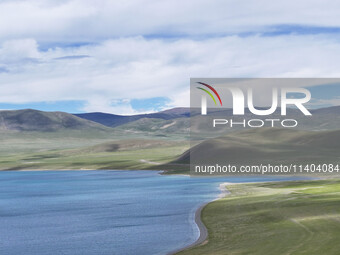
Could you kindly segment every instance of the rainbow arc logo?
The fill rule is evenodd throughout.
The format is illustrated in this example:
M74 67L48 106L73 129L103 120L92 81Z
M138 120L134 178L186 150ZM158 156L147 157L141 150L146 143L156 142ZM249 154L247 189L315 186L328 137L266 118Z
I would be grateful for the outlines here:
M210 85L205 83L199 82L197 82L197 83L202 85L210 89L217 97L219 101L221 106L222 106L222 101L217 91ZM206 89L200 87L196 87L201 90L202 90L208 94L213 100L215 104L216 106L217 104L217 103L215 99L215 98L211 92Z
M223 105L220 96L216 90L210 85L202 82L196 82L199 84L207 88L198 87L196 88L203 91L211 97L215 104L216 106L217 104L217 100L216 102L215 96L217 97L221 106ZM206 115L207 113L207 100L205 95L202 95L201 102L201 113L202 115Z

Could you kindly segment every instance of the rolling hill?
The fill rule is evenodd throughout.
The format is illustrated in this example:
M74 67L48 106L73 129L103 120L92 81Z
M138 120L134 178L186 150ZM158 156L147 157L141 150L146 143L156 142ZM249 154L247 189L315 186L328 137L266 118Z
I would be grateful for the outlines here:
M186 117L190 117L190 108L175 108L155 113L147 114L132 115L128 116L111 114L98 112L91 113L73 114L76 116L88 120L96 122L109 127L115 127L141 119L149 118L152 119L156 119L169 120L173 119Z
M64 130L97 130L101 131L108 130L108 128L98 123L83 119L67 113L63 112L45 112L36 110L28 109L23 110L18 110L0 111L0 131L31 131L50 132Z
M103 113L70 114L63 112L46 112L29 109L22 110L0 111L0 130L33 131L56 131L64 129L75 130L93 129L104 130L111 130L106 127L115 128L120 127L116 130L123 130L131 132L142 132L162 134L169 133L176 133L183 134L188 133L191 121L192 132L204 132L205 130L199 124L198 118L200 117L198 111L192 110L190 119L190 108L176 108L156 113L135 115L128 116ZM311 130L333 130L338 129L340 122L340 106L311 110L313 117L304 117L297 109L289 109L289 118L294 118L298 120L300 129ZM213 118L217 116L227 118L232 118L232 109L226 109L220 110L211 109L208 117ZM246 110L245 119L255 118L250 114L249 110ZM280 118L279 109L270 118ZM217 133L225 133L225 130L219 131ZM256 116L261 119L267 117ZM233 131L237 130L233 127Z
M190 131L190 118L178 118L166 120L157 118L142 118L135 121L124 124L120 126L115 127L115 130L120 130L123 132L133 134L143 134L151 136L160 137L166 137L170 135L176 135L188 139Z
M308 163L340 163L340 130L328 131L302 131L286 129L272 128L262 128L233 133L204 141L188 150L180 157L174 163L188 164L190 161L195 164L233 164L237 165L244 164L264 164L269 163L274 164L295 163L299 164Z

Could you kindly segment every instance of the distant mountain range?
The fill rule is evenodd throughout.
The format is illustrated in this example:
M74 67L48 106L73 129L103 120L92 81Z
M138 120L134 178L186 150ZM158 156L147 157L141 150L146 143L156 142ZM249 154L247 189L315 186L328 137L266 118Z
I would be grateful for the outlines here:
M124 116L108 114L101 115L93 113L77 115L78 117L87 117L92 116L91 120L125 132L134 133L147 133L151 135L161 136L171 134L189 134L190 127L193 135L197 134L198 138L211 137L211 132L200 122L200 113L199 109L181 108L177 108L153 114L146 114L130 116ZM269 117L265 116L253 116L247 108L244 116L234 118L232 109L209 109L208 117L211 123L213 118L227 118L244 119L248 120L252 118L261 119L271 118L276 119L292 118L298 120L299 123L298 128L304 130L332 130L339 129L340 119L340 106L310 110L313 115L313 117L305 116L297 109L288 109L288 113L287 117L281 116L279 108L275 113ZM240 130L244 130L244 128L237 127L231 128L222 127L215 130L216 136ZM95 118L102 115L103 119Z
M190 117L190 108L175 108L163 111L155 113L147 114L141 114L128 116L111 114L98 112L90 113L74 114L75 116L92 121L96 122L109 127L115 127L141 119L145 118L150 119L156 119L169 120L179 118L186 118Z
M119 126L142 119L152 119L171 120L181 118L185 118L194 117L200 114L199 109L181 108L175 108L155 113L147 114L141 114L128 116L97 112L91 113L73 114L78 117L96 122L109 127L115 127ZM340 106L331 107L318 109L309 110L314 115L321 117L322 116L328 118L332 116L338 119L340 115ZM209 113L213 115L216 113L221 116L229 117L233 116L232 109L209 109ZM303 117L300 111L296 109L288 109L288 114L293 117L297 117L299 118ZM245 111L245 118L251 118L251 113L247 108ZM276 117L280 115L280 109L279 107L273 115Z
M30 109L22 110L0 111L0 131L12 130L17 131L31 131L52 132L62 130L98 130L111 132L113 129L121 132L130 133L144 133L157 136L163 136L169 134L178 134L183 135L189 133L190 126L193 133L205 133L204 128L198 120L200 116L199 110L190 110L190 108L175 108L169 110L148 114L143 114L128 116L103 113L94 113L72 114L61 112L46 112ZM332 130L339 129L340 119L340 106L311 110L313 117L305 117L298 109L289 109L289 118L294 118L298 120L300 129L311 130ZM221 116L225 118L233 118L232 109L227 109L219 110L209 109L208 118L213 118L217 116ZM232 130L220 129L216 129L216 135L230 132ZM247 109L244 119L254 118ZM282 118L278 110L270 118ZM256 118L263 119L267 117L256 116ZM237 128L233 128L232 131L237 131Z

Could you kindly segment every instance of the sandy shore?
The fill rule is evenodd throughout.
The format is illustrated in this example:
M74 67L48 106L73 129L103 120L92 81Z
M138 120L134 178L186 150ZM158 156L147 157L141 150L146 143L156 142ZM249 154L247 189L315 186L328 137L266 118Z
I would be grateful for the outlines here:
M200 234L198 239L193 243L191 244L174 251L168 253L168 255L172 255L177 253L179 252L201 244L205 242L208 236L208 232L207 229L203 223L201 219L201 213L203 209L206 205L219 199L223 198L229 194L230 194L229 190L226 187L227 185L232 183L223 183L219 185L219 188L221 192L217 198L200 206L196 211L195 214L195 222L199 229Z

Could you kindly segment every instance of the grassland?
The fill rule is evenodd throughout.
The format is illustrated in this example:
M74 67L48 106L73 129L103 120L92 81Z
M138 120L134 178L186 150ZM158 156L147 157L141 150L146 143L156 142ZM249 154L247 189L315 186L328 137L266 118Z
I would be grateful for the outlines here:
M227 186L232 193L223 199L208 204L202 211L202 219L208 230L209 236L207 241L202 245L177 253L181 255L200 254L208 255L235 254L257 254L261 255L272 254L323 254L332 255L339 254L340 248L340 180L305 181L274 183L242 184Z
M1 136L0 159L0 170L18 170L22 169L29 170L97 169L163 169L158 167L159 166L173 160L189 148L189 142L164 139L152 139L140 136L131 136L121 140L119 134L111 135L95 133L88 133L84 135L83 131L78 137L77 133L26 133L8 134Z
M339 162L340 136L340 130L322 131L307 131L277 128L259 128L237 132L211 139L205 140L196 146L192 147L191 151L183 155L178 161L182 163L191 163L197 165L213 165L217 163L221 165L231 164L236 165L285 164L287 165L293 163L298 164L319 163L334 164Z

